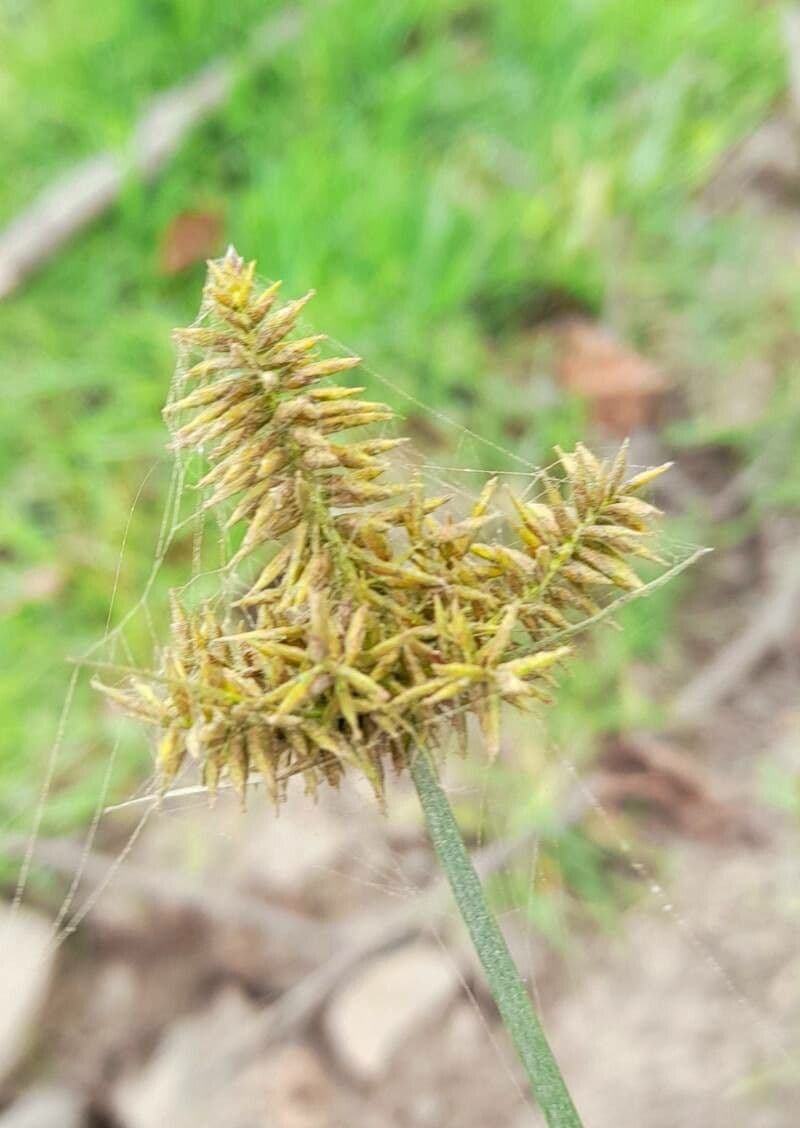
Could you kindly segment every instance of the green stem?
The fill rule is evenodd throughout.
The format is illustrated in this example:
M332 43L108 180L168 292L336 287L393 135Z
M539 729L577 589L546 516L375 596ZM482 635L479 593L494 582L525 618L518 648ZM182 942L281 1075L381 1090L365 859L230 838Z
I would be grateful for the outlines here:
M438 781L432 759L425 750L419 748L410 767L436 853L446 873L458 906L484 970L495 1002L531 1084L532 1090L551 1128L581 1128L581 1122L495 917L488 905L480 881L466 849L449 803Z

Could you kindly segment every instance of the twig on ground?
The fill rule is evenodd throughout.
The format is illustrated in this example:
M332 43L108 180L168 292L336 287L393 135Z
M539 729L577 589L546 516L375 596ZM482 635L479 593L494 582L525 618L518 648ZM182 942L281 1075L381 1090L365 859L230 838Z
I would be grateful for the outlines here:
M229 1046L223 1052L233 1061L241 1061L264 1046L274 1044L311 1021L350 974L363 963L416 937L450 912L451 899L446 877L437 878L429 887L393 911L358 925L351 921L346 928L328 922L312 921L283 908L258 902L243 893L207 888L180 874L146 869L128 864L117 872L115 883L169 908L184 907L198 911L211 920L252 926L272 935L279 930L282 942L296 940L309 960L315 959L318 966L288 989L245 1029L232 1032ZM91 851L85 859L82 844L66 839L41 840L37 848L37 860L70 877L78 865L85 865L83 881L93 883L102 880L113 860L104 854ZM534 835L530 832L513 839L494 842L475 853L474 864L483 879L497 872L530 843ZM25 835L6 835L0 838L0 849L10 854L25 848ZM585 808L585 800L566 802L569 822L580 818Z
M409 903L382 917L345 948L335 953L322 965L291 987L262 1014L256 1017L252 1026L232 1037L229 1053L232 1059L241 1061L262 1048L285 1040L316 1016L347 977L362 964L410 940L425 930L435 930L439 921L452 913L452 895L447 877L443 873ZM515 838L496 841L476 851L472 859L479 878L485 880L498 872L538 837L540 832L529 830ZM565 798L560 826L565 827L579 822L591 804L590 793L584 785L571 790Z
M196 911L212 922L253 927L271 935L279 931L282 941L298 941L309 959L315 959L321 965L291 988L269 1008L269 1029L274 1021L281 1029L291 1030L313 1015L353 968L362 962L408 940L430 925L449 908L448 883L443 876L407 904L358 930L354 941L352 921L346 926L309 918L285 908L261 902L245 893L202 885L181 873L150 870L130 863L116 871L115 884L169 909L184 908ZM102 882L115 859L98 851L85 852L82 843L65 838L41 840L37 847L37 861L70 878L78 867L83 865L82 884ZM475 853L475 866L483 879L497 872L536 836L529 832L515 839L495 841ZM586 799L577 793L566 796L564 824L580 821L586 807ZM15 855L25 848L25 835L7 834L0 838L0 852ZM330 957L331 945L342 944Z
M151 180L174 154L189 130L226 100L242 65L263 63L298 36L301 26L300 12L291 7L266 20L252 37L244 53L210 63L192 78L154 98L134 128L127 151L119 153L106 152L90 157L56 180L0 233L0 299L10 295L32 271L39 267L79 231L103 214L116 200L128 176L135 175Z
M671 714L677 725L692 725L700 722L741 685L753 670L779 645L789 632L797 627L800 616L800 544L786 554L777 570L770 590L758 600L743 630L722 648L694 677L674 701Z
M422 932L436 928L437 922L451 912L451 894L447 878L441 875L425 891L389 914L384 914L350 944L336 952L323 964L288 989L256 1019L251 1027L232 1036L229 1051L231 1059L241 1061L264 1047L278 1043L295 1033L318 1014L341 984L361 965L409 941ZM514 839L495 842L475 853L474 860L475 868L483 879L497 872L536 836L528 832Z
M255 929L290 946L298 945L309 960L322 960L329 954L332 943L341 942L343 930L338 924L313 918L224 887L219 883L203 884L176 870L150 869L128 863L117 871L114 877L115 885L171 910L184 909L193 911L217 925L238 925ZM37 862L69 878L82 867L81 884L100 884L115 862L112 857L96 851L86 853L82 844L67 838L40 839L36 851ZM0 852L15 855L25 850L27 838L23 835L0 836Z

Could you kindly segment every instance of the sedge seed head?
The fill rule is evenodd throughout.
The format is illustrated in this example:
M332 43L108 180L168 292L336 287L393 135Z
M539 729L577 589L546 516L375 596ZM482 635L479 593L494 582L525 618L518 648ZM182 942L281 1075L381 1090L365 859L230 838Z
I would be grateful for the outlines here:
M169 641L152 672L116 686L97 685L118 705L156 730L159 783L166 790L187 761L196 760L211 794L224 778L244 796L249 780L258 774L272 800L279 803L291 775L302 774L311 793L323 782L336 786L346 771L362 772L381 798L386 766L403 771L417 745L442 746L448 735L464 733L464 713L477 715L491 756L498 750L501 702L522 707L547 700L546 690L570 649L553 640L611 600L642 585L632 563L652 556L647 544L659 512L638 495L666 466L627 477L625 447L610 461L599 460L580 443L574 452L558 452L563 479L545 476L542 501L516 499L508 543L486 539L497 482L489 482L467 518L455 519L445 510L448 498L426 498L420 479L401 485L386 480L386 456L399 441L366 437L363 429L393 418L387 405L359 398L363 389L329 382L359 363L356 357L320 358L320 336L296 336L297 321L311 295L281 304L278 283L259 287L254 266L232 252L209 265L199 325L175 332L184 356L185 392L164 409L173 449L200 448L208 461L206 506L242 532L231 568L253 554L260 561L256 577L221 614L210 607L189 610L173 595Z

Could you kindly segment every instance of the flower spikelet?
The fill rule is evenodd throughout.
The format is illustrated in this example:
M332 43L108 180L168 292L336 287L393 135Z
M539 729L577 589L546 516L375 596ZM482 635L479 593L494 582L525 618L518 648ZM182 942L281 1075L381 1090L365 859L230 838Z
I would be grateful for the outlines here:
M599 461L580 443L573 452L559 452L559 477L542 474L539 500L511 499L512 520L504 518L496 478L489 481L468 514L452 515L447 496L428 497L419 479L392 481L390 453L405 440L376 433L394 418L387 405L361 397L364 389L330 381L358 364L358 357L324 358L318 350L323 338L298 334L297 321L311 295L281 304L278 283L259 288L254 267L232 252L209 266L200 319L175 335L187 362L179 391L164 408L174 450L199 450L209 466L201 482L206 509L215 511L238 539L230 564L240 586L235 599L188 609L173 595L169 641L152 671L113 687L96 683L113 701L157 731L157 765L162 791L194 759L211 794L223 779L244 797L249 779L259 777L272 800L280 802L290 776L301 773L311 794L323 781L335 786L349 769L363 774L382 798L386 765L403 770L419 744L442 748L450 735L464 736L466 714L478 717L490 756L498 752L502 703L524 708L548 701L556 671L571 652L563 637L614 599L643 585L632 565L638 559L656 559L648 546L659 511L639 495L666 467L627 477L625 446L612 461Z

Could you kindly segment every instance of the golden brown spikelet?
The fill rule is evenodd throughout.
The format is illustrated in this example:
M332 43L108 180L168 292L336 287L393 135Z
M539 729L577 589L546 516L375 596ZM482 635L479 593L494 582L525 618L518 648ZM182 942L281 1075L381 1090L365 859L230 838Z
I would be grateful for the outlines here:
M599 460L583 446L557 452L564 480L541 474L541 499L527 502L513 496L515 540L507 544L487 538L499 481L490 479L466 517L442 513L450 498L426 496L420 478L398 484L385 480L386 455L405 440L346 433L392 419L388 406L360 398L363 388L321 382L355 367L357 357L321 358L321 336L292 336L310 295L281 305L279 283L259 287L254 268L232 251L209 266L199 324L175 334L185 354L187 391L164 409L174 446L201 449L209 465L201 484L207 509L220 509L223 522L242 531L231 568L251 555L259 559L254 580L220 614L207 605L191 611L172 595L170 639L154 672L119 686L99 686L121 709L159 729L157 765L163 790L190 761L198 760L210 794L225 780L244 798L249 780L259 777L270 800L281 802L289 776L301 774L310 793L325 781L335 786L347 770L362 772L381 797L386 763L402 771L418 743L434 744L456 729L463 738L465 712L478 716L489 756L499 748L502 701L519 707L546 701L554 670L570 653L547 640L642 583L630 563L653 557L646 544L658 511L637 495L668 467L657 467L626 480L626 446L610 461Z

